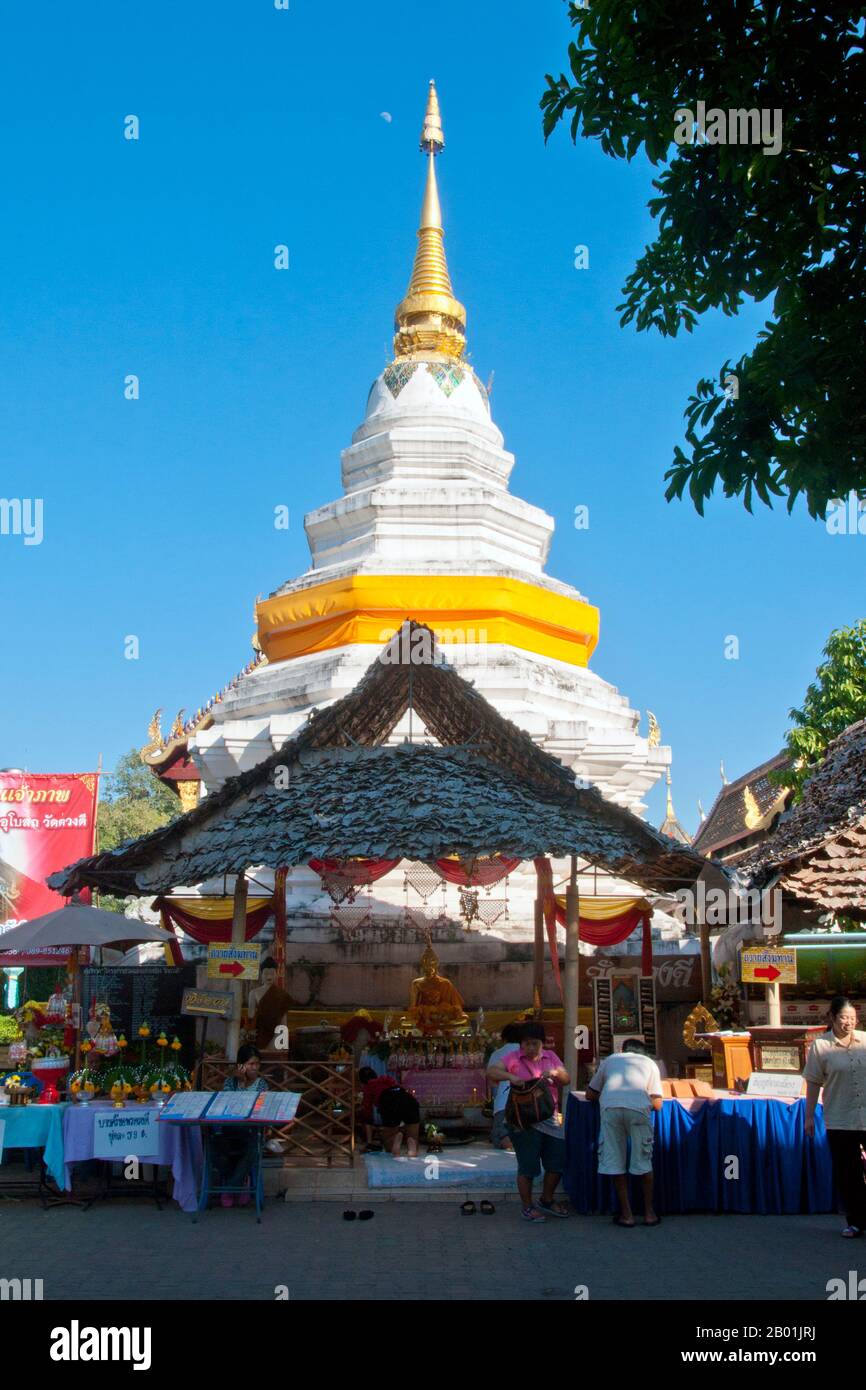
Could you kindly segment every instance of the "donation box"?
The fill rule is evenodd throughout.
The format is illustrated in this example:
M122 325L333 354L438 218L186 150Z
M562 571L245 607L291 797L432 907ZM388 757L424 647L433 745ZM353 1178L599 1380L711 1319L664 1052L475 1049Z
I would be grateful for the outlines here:
M715 1089L724 1090L737 1090L737 1080L747 1081L753 1070L750 1052L750 1037L748 1033L729 1033L714 1032L710 1033L695 1034L697 1038L709 1043L712 1063L712 1084Z
M814 1039L826 1032L826 1025L767 1025L751 1027L749 1044L754 1070L765 1073L802 1073L808 1052Z

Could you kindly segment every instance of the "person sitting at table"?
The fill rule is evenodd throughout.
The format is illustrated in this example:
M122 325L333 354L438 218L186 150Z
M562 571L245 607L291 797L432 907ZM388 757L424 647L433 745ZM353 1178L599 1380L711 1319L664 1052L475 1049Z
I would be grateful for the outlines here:
M365 1124L369 1146L377 1108L381 1119L383 1147L395 1157L400 1157L403 1137L405 1133L409 1158L417 1158L420 1123L420 1109L416 1098L402 1087L396 1079L386 1074L378 1077L371 1067L362 1067L357 1074L363 1086L361 1118Z
M654 1135L652 1111L662 1109L663 1093L658 1066L647 1054L643 1040L630 1038L623 1043L622 1052L604 1057L585 1092L587 1101L600 1101L601 1121L598 1155L598 1172L612 1177L619 1204L619 1213L614 1223L630 1229L635 1226L628 1190L628 1173L640 1177L643 1193L645 1226L657 1226L661 1222L653 1207L653 1173L652 1162Z
M213 1161L222 1186L240 1188L248 1183L258 1146L256 1129L252 1126L232 1124L218 1127L211 1139ZM261 1055L255 1045L248 1043L238 1049L236 1069L233 1074L227 1077L222 1089L226 1091L242 1091L260 1092L268 1089L268 1083L259 1075ZM219 1195L222 1207L233 1207L234 1194L226 1192ZM251 1200L251 1193L243 1192L238 1195L238 1206L247 1206Z
M857 1029L857 1011L849 998L836 995L829 1005L829 1030L814 1040L807 1056L803 1076L807 1084L804 1125L806 1137L814 1138L815 1109L823 1086L823 1112L835 1181L846 1212L846 1225L841 1234L847 1238L862 1237L866 1231L866 1186L862 1157L866 1140L866 1033Z

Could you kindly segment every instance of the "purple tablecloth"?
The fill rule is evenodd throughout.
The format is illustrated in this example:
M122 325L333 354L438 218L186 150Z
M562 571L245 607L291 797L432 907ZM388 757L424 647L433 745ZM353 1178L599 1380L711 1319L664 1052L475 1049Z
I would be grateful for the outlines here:
M159 1137L159 1152L152 1155L138 1155L142 1164L156 1164L170 1168L174 1182L173 1197L184 1211L195 1211L197 1206L197 1192L201 1168L201 1132L195 1127L161 1123L158 1125ZM72 1164L94 1159L94 1111L112 1109L111 1102L97 1102L83 1106L77 1104L70 1106L63 1117L63 1133L65 1153L65 1189L72 1189ZM154 1109L135 1105L135 1111Z

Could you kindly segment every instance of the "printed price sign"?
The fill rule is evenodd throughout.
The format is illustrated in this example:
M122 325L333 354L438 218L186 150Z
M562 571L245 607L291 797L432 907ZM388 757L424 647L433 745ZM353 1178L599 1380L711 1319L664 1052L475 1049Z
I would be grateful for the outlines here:
M193 1120L201 1117L214 1097L214 1092L191 1091L176 1093L172 1095L159 1115L159 1120L182 1119Z
M268 1091L260 1094L255 1104L251 1118L260 1122L271 1121L275 1124L286 1124L294 1120L302 1094L295 1092L286 1092Z
M216 1093L207 1112L207 1120L211 1121L227 1119L236 1120L249 1118L251 1112L260 1092L244 1090L242 1091L225 1091Z

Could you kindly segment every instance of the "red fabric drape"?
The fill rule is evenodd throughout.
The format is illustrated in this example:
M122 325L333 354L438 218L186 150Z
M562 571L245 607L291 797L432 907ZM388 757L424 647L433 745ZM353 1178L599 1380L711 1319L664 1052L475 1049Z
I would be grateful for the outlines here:
M580 939L592 945L609 947L624 942L642 923L643 929L641 963L642 975L652 975L652 944L650 914L639 908L635 908L623 913L619 916L603 923L580 918ZM565 908L556 903L556 920L561 926L566 924Z
M471 866L469 861L455 858L440 858L433 861L431 865L447 882L463 887L488 887L500 881L508 874L514 871L520 863L519 859L497 854L488 858L476 860ZM467 865L471 867L471 876L467 871Z
M283 866L276 869L273 904L274 908L274 927L273 950L277 971L276 985L280 989L285 991L286 957L286 896L285 892L288 868Z
M164 905L160 905L161 924L164 929L172 933L171 941L165 943L165 950L171 966L179 966L184 964L180 943L177 938L174 924Z
M548 856L538 855L534 860L537 875L538 891L543 903L544 918L550 950L552 969L561 999L563 994L556 936L557 910L553 885L552 867Z
M226 919L209 921L189 914L175 904L160 898L159 905L167 929L179 927L200 944L221 943L231 942L232 918L230 913ZM264 926L274 910L270 899L262 906L247 911L244 941L250 941Z
M353 886L364 886L377 880L392 870L400 863L400 859L380 859L366 858L335 859L310 859L309 865L317 874L341 880Z

